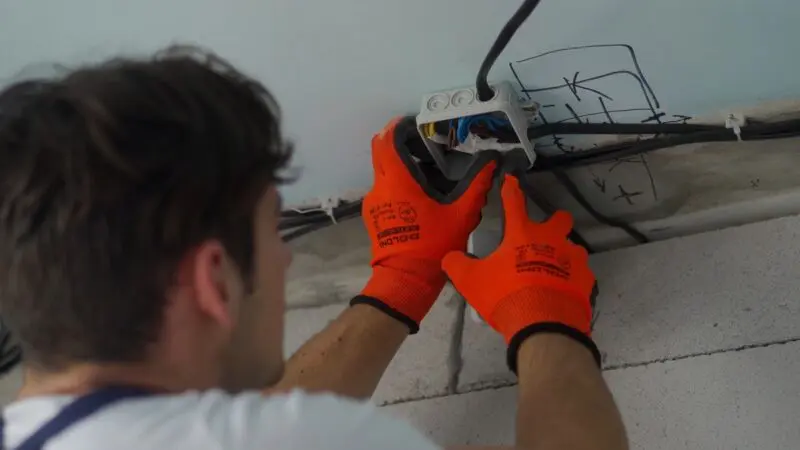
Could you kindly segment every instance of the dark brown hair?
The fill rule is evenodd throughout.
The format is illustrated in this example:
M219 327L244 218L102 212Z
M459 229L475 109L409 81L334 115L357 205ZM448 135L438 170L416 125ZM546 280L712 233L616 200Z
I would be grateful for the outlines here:
M172 47L147 60L118 59L82 68L57 79L23 81L0 92L0 313L21 342L26 362L51 370L72 362L119 362L141 360L148 344L158 338L168 290L181 257L204 240L219 239L247 277L252 273L254 208L268 186L282 182L281 174L291 156L291 146L282 139L278 104L260 83L247 77L213 54L187 47Z

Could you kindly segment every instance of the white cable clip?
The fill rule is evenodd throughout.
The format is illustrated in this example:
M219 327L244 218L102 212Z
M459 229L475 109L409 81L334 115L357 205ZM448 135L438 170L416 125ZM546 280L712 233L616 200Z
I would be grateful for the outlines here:
M329 197L327 198L321 199L320 206L320 210L330 217L333 224L336 224L337 222L334 212L336 207L338 207L341 201L338 197Z
M725 122L725 127L728 129L732 129L737 138L738 141L742 141L741 132L741 127L746 126L746 118L741 114L731 113L727 115Z
M320 204L318 208L302 209L295 208L291 209L293 211L303 215L314 212L324 212L331 220L333 224L338 224L335 215L335 208L339 206L341 202L341 199L337 197L329 197L320 199Z

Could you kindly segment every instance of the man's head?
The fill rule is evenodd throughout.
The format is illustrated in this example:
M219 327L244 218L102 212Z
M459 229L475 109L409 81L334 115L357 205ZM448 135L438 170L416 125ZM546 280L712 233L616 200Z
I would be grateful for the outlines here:
M191 366L198 379L233 390L266 386L279 377L283 367L282 347L285 270L291 258L277 231L280 204L276 189L292 149L282 138L277 103L258 82L249 79L215 56L187 48L172 48L149 60L115 60L75 71L59 79L26 81L0 92L0 313L19 338L28 365L41 371L57 372L78 364L143 364L161 359L160 365Z

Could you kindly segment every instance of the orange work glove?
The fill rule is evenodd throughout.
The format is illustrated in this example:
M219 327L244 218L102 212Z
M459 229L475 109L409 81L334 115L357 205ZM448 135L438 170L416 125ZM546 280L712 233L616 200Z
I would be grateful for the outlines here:
M372 153L374 172L374 184L372 190L364 197L362 215L372 242L372 276L360 295L351 300L351 304L370 304L408 325L412 334L418 332L419 324L430 309L444 286L446 278L441 268L441 259L450 251L466 249L467 238L479 223L481 209L485 204L499 154L495 152L481 152L473 161L464 178L447 195L430 186L409 152L409 145L423 145L416 129L413 117L393 119L372 141Z
M600 364L600 355L590 336L592 312L591 301L596 280L588 265L588 255L585 249L568 241L567 236L572 228L572 219L568 212L558 211L543 223L532 222L527 216L526 198L516 177L506 174L501 193L505 216L504 237L498 248L484 259L473 258L462 252L451 252L443 259L443 268L456 288L487 322L504 337L508 345L508 365L515 373L517 353L522 342L537 332L560 333L571 337L588 346Z

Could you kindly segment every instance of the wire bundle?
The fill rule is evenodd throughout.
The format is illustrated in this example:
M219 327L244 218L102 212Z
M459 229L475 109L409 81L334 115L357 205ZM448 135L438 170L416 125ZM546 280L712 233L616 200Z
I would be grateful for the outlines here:
M737 132L720 125L686 124L618 124L564 123L547 124L529 128L527 137L532 140L548 136L565 135L635 135L637 139L554 156L539 156L532 170L538 172L553 172L557 179L588 213L599 222L622 230L639 243L649 242L647 236L623 221L605 216L592 206L565 172L569 169L620 159L653 151L693 143L759 140L786 138L800 136L800 120L790 120L771 123L751 122ZM479 115L426 126L422 131L426 138L433 138L437 135L444 136L451 149L459 143L463 143L471 133L482 138L491 137L501 142L518 142L517 137L501 119L490 115ZM479 100L487 101L495 94L487 80L490 70L515 33L538 5L541 0L525 0L501 31L481 64L476 80L476 86ZM360 201L337 207L333 214L293 212L284 213L280 230L293 230L283 235L287 241L327 226L339 220L357 216L360 210ZM449 181L436 168L424 146L417 146L411 149L413 154L419 161L422 169L434 184L448 185ZM642 135L650 135L655 137L642 140ZM585 243L576 233L575 238Z
M800 120L795 119L771 123L753 122L741 129L740 137L723 126L679 124L647 125L637 124L572 124L571 133L562 132L558 134L578 134L583 130L592 130L591 132L583 131L584 134L646 134L635 130L653 129L662 135L650 139L613 144L556 156L544 156L537 158L534 170L539 171L561 170L605 162L687 144L719 142L748 141L756 141L796 137L800 136ZM626 127L633 133L620 133L617 129L619 125ZM540 135L537 128L529 130L529 135ZM609 133L596 132L606 126Z
M279 231L283 231L282 238L286 241L290 241L298 238L302 236L342 221L359 216L361 212L362 200L352 202L345 202L336 207L329 213L320 209L315 208L308 210L291 210L283 211L279 225Z

